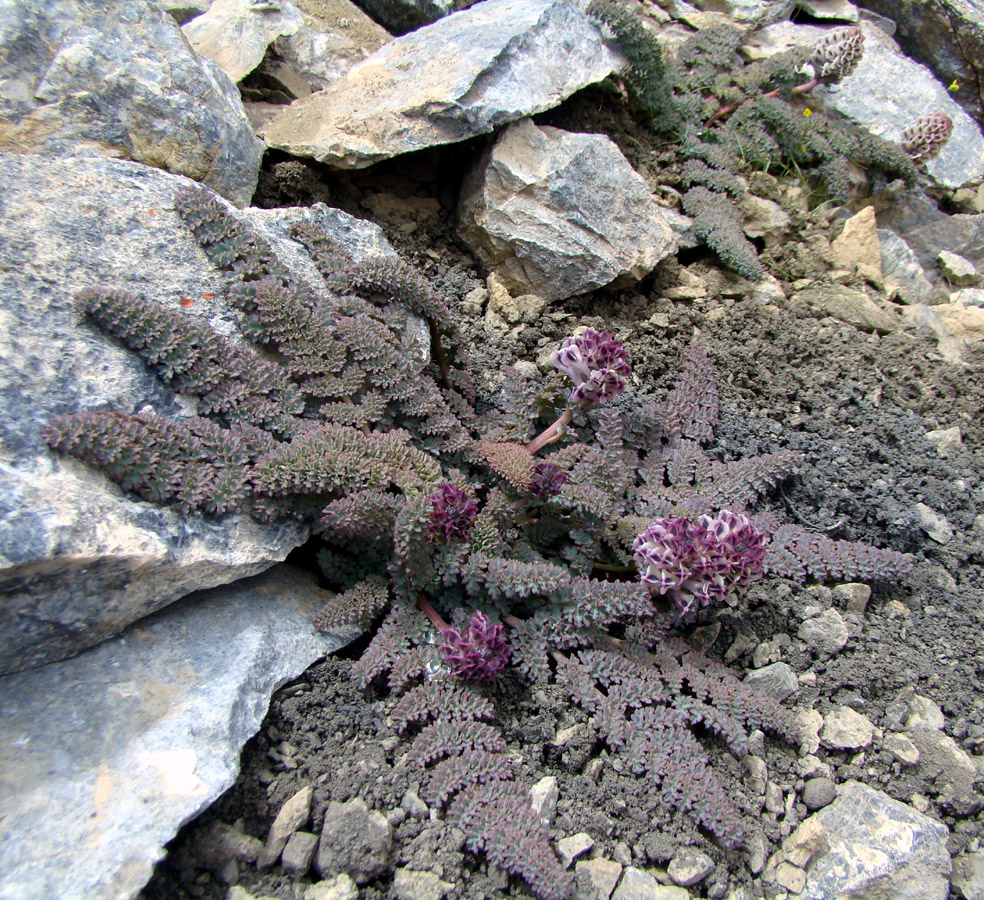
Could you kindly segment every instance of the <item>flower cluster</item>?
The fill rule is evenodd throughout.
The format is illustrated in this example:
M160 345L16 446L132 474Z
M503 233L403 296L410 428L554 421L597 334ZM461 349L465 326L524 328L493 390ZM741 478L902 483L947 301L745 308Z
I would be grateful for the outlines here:
M445 482L441 485L439 490L430 495L428 499L432 505L426 532L429 541L440 544L449 544L466 540L477 514L477 503L464 491L453 484Z
M625 390L626 380L633 372L627 361L627 354L621 343L607 331L599 332L587 327L581 334L566 338L551 361L554 366L568 376L574 385L570 398L570 405L586 409L611 398Z
M936 157L950 138L953 128L953 121L943 113L933 112L919 117L903 131L902 138L903 149L915 162L925 162Z
M537 501L545 501L551 496L558 494L562 486L567 480L567 475L554 464L547 461L539 460L535 465L533 478L530 483L529 492Z
M765 534L754 527L746 516L725 510L714 516L702 515L697 523L681 518L662 518L655 521L635 540L633 548L643 582L656 588L661 595L668 595L683 615L697 605L707 605L713 600L723 600L731 591L744 591L754 581L762 577L766 539Z
M493 681L508 663L510 652L505 637L503 624L493 624L482 612L475 612L471 618L467 630L463 633L450 625L443 630L444 643L441 648L446 661L449 665L454 676L473 681Z

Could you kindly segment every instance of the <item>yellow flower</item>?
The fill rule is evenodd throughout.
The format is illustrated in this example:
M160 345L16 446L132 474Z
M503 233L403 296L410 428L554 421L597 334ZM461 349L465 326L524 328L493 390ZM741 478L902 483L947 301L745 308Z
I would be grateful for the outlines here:
M952 83L947 87L948 91L953 92L957 92L960 86L957 80L955 78Z
M803 109L803 115L808 118L812 116L813 112L812 111L809 107Z

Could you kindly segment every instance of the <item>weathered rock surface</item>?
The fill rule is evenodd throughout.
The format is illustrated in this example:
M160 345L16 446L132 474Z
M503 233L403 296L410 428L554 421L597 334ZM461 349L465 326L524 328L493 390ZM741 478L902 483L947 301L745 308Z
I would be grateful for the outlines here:
M946 847L948 832L946 826L889 797L883 793L856 782L847 782L839 787L837 799L807 821L817 820L826 835L829 850L815 858L810 865L800 900L837 900L848 897L873 898L880 900L945 900L949 891L950 857Z
M349 875L360 885L382 874L387 867L392 846L392 827L381 813L369 810L362 798L356 798L344 803L330 802L326 811L319 844L314 865L319 874L325 876L341 873Z
M930 67L942 83L948 85L956 81L955 99L984 127L984 14L979 0L935 0L931 4L920 0L858 0L861 6L888 17L896 24L896 38L902 48L915 59Z
M878 236L881 249L881 266L886 290L896 291L899 299L908 304L923 303L929 302L936 290L928 278L915 253L901 237L889 229L878 229Z
M252 580L195 594L75 658L0 679L0 896L14 900L57 897L61 900L116 900L136 895L179 827L211 804L236 778L241 747L258 730L273 691L324 655L344 645L356 634L319 635L310 622L324 596L309 575L281 565Z
M787 19L796 7L796 0L693 0L693 5L702 10L725 13L737 22L757 27Z
M0 7L0 151L128 158L200 181L240 206L250 203L256 185L262 149L249 124L237 89L219 67L191 51L175 20L156 4L143 0L130 0L125 4L104 0L81 3L37 3L32 0L12 0Z
M864 331L876 331L882 333L889 333L900 329L899 316L876 303L864 292L838 286L825 286L799 292L793 296L794 301L805 303L808 307L821 315L830 316Z
M818 101L882 137L897 141L906 127L928 111L945 113L953 122L953 134L938 157L928 162L927 170L940 185L953 188L984 178L984 136L976 122L957 104L944 85L924 66L903 55L894 40L870 22L860 22L865 38L863 57L853 73L833 87L818 86L811 94ZM755 39L765 53L777 53L794 46L812 47L830 27L781 22L762 29Z
M378 22L395 34L402 34L432 23L454 11L471 5L474 0L412 0L358 0L360 6Z
M132 499L96 471L51 453L41 440L41 428L53 415L87 409L150 410L172 418L188 411L137 358L93 328L78 323L72 308L74 294L83 287L121 287L174 308L185 298L193 302L188 312L225 334L235 334L235 314L216 296L224 282L172 209L175 190L191 182L136 163L113 160L4 155L0 167L0 254L5 262L0 278L0 438L4 475L0 487L0 643L4 648L0 671L14 671L69 656L122 630L127 625L188 593L258 573L279 561L307 537L307 530L294 522L262 526L241 515L212 521ZM302 248L277 234L293 216L313 217L356 254L392 252L376 227L322 206L315 210L252 210L253 227L263 229L297 277L325 287Z
M263 59L268 47L276 38L293 34L305 24L300 11L288 0L265 0L260 5L251 0L214 0L207 12L191 20L182 30L194 50L217 64L233 82L238 82L256 68Z
M611 140L602 135L576 134L524 120L510 126L465 179L459 211L462 237L513 294L533 293L550 301L591 290L621 279L638 280L676 248L672 230L645 184Z
M474 7L451 15L389 43L354 68L338 82L308 98L295 101L260 132L271 146L344 168L361 168L383 159L426 147L460 141L554 106L578 89L602 79L620 66L620 56L605 43L596 24L584 14L574 0L488 0Z

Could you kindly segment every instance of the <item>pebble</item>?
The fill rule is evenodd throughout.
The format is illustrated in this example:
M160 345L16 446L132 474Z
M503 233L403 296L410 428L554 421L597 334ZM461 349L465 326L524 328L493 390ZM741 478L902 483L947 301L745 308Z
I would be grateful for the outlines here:
M905 729L910 730L943 730L945 723L945 717L940 707L932 699L915 693L908 702L908 715L905 721Z
M817 656L824 658L831 656L839 652L847 643L849 634L846 624L838 610L832 608L826 610L816 617L803 622L798 629L798 637L806 643Z
M786 861L801 868L806 868L813 858L826 852L829 847L826 831L817 817L810 817L796 828L783 844L783 855Z
M820 736L821 744L830 749L861 749L871 745L874 735L874 726L867 717L858 713L846 706L839 706L824 717L824 724Z
M796 692L799 688L799 683L795 671L787 664L783 662L777 662L749 672L744 678L744 682L754 688L781 702Z
M578 861L575 866L576 877L583 894L590 900L608 900L616 886L622 873L622 867L619 863L600 857L594 859Z
M312 833L300 831L296 831L289 838L283 850L281 859L283 867L286 871L297 877L305 875L310 867L318 844L318 836Z
M703 880L714 871L715 866L711 858L701 851L691 848L685 848L673 857L666 872L675 885L688 887L698 883Z
M578 857L591 850L594 846L594 841L586 832L582 832L559 840L556 845L556 850L565 868L569 868Z
M393 891L397 900L441 900L447 894L455 888L455 884L443 881L434 872L412 870L404 868L397 868L393 883Z
M257 868L264 868L274 865L280 857L291 836L309 822L313 793L313 787L308 785L295 792L282 806L270 828L266 843L257 858Z
M533 807L542 822L551 826L555 818L558 798L559 795L556 776L547 776L536 783L530 790L530 794Z
M870 586L862 583L846 583L833 587L832 592L834 597L844 602L848 611L863 615L872 594Z
M660 885L653 876L642 870L631 867L626 869L616 891L612 896L611 900L691 900L689 892L680 887Z
M918 764L920 757L920 752L910 738L900 733L888 733L883 740L883 748L888 752L901 764L905 766L914 766Z
M788 862L783 861L776 868L775 878L777 883L788 890L793 893L801 893L805 885L806 876L804 870Z
M814 777L806 781L801 796L804 804L808 810L813 811L822 808L832 802L835 796L836 788L834 781L826 777Z
M348 874L340 874L332 878L321 881L306 887L303 896L303 900L357 900L359 892L356 883Z

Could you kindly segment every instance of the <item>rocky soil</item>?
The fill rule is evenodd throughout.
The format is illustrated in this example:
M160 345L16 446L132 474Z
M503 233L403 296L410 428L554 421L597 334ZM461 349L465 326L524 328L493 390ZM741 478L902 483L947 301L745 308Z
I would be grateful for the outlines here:
M797 298L814 283L864 284L832 261L828 247L853 211L818 205L795 178L762 176L754 192L777 200L793 220L785 241L760 241L765 263L791 299L761 297L701 248L667 260L639 285L555 302L533 316L489 292L481 270L457 236L455 210L462 174L487 142L479 138L450 148L425 151L348 174L268 153L254 204L262 206L306 205L318 199L378 223L401 254L418 266L463 314L479 390L490 397L503 364L544 365L558 341L582 324L610 330L626 344L640 391L663 396L690 341L697 336L718 367L723 413L714 452L723 460L789 447L804 453L808 464L767 501L779 516L828 535L911 552L918 560L913 577L901 585L802 586L773 579L758 584L740 608L708 611L690 637L741 675L753 672L804 716L804 740L799 748L766 738L743 764L712 744L713 761L755 835L741 851L725 852L680 812L664 806L652 784L625 771L589 738L583 714L552 689L538 689L510 675L488 689L526 782L539 785L557 849L577 874L579 897L607 897L621 874L615 898L778 898L797 896L803 870L791 862L789 835L848 782L859 781L948 826L946 849L956 861L953 896L980 897L984 866L984 821L976 783L984 778L984 604L984 410L984 349L969 343L959 363L945 359L932 335L909 328L886 333L845 323ZM245 747L239 780L213 807L181 831L143 894L144 900L355 897L356 885L346 874L313 884L307 864L325 820L338 820L341 854L363 861L357 896L364 898L475 898L528 896L528 889L462 849L460 841L420 799L420 772L399 763L405 745L387 722L385 693L358 691L347 674L365 640L319 663L277 693L259 734ZM591 88L535 121L577 131L606 131L642 176L655 181L661 152L604 88ZM298 793L287 852L275 865L282 842L264 847L278 811ZM932 878L920 894L918 873L910 896L937 896ZM310 562L302 549L292 561Z

